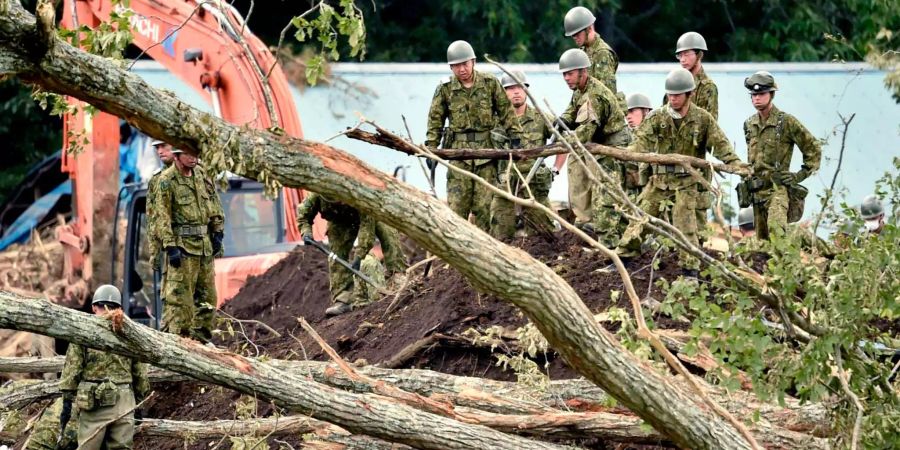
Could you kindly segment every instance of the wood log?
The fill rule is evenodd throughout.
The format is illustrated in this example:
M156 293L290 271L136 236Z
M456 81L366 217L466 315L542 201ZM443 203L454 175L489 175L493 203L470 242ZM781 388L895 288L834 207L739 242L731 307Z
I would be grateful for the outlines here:
M473 377L456 376L428 370L414 369L389 369L368 366L355 369L362 374L393 385L405 391L447 400L454 405L492 413L510 415L529 415L567 411L590 412L608 412L611 400L608 395L595 385L583 379L559 380L551 381L548 389L538 390L521 384ZM707 393L738 417L748 417L758 413L763 420L787 431L810 434L817 437L827 437L833 434L829 421L828 411L822 404L801 404L797 399L785 398L785 407L760 402L747 392L730 392L708 385ZM364 383L356 382L343 374L334 364L316 361L269 360L269 364L298 376L306 377L330 386L357 393L369 393L373 390ZM39 368L52 372L61 371L64 357L47 358L0 358L0 371L35 371ZM0 409L7 404L12 409L58 394L55 381L46 381L43 387L33 386L21 394L0 395ZM151 382L188 380L185 376L154 368L150 372Z
M583 144L588 152L595 155L611 157L618 160L653 164L670 165L687 165L697 168L707 168L711 166L717 171L742 175L750 175L750 169L741 166L718 163L699 158L683 155L632 152L624 148L615 147L592 143ZM471 160L476 159L525 160L551 156L570 152L563 143L558 143L544 146L526 149L428 149L442 159L453 160ZM420 155L421 151L414 145L407 141L380 132L372 133L357 129L349 129L344 134L349 138L392 149L413 156Z
M170 94L154 89L138 76L122 69L114 62L76 49L56 37L51 20L41 15L40 22L17 2L5 1L6 14L0 15L0 75L14 76L41 89L81 99L106 112L120 116L145 133L180 148L195 150L212 164L226 160L234 173L264 182L277 181L288 187L306 188L352 206L376 220L391 225L458 270L476 288L517 305L572 367L682 447L697 449L748 449L749 444L735 427L696 401L696 394L677 386L627 352L612 335L598 326L576 292L558 275L523 251L502 244L459 217L442 202L325 144L303 140L264 130L252 130L237 126L190 107ZM296 389L297 396L279 397L297 409L311 408L357 434L365 428L368 435L396 437L396 428L374 426L371 416L389 412L379 407L349 418L338 411L346 403L319 404L313 397L310 390ZM208 358L188 357L181 361L156 357L147 352L140 357L208 380L214 376L196 372ZM37 327L49 334L57 330L50 324L18 323L38 318L32 315L12 314L0 307L0 322L9 327ZM224 371L230 384L253 391L259 380L232 368ZM480 435L457 432L448 437L454 444L473 438L471 445L481 445ZM119 341L104 340L103 347L136 356L136 352ZM167 358L182 357L181 347L173 347ZM441 438L429 427L428 445ZM261 370L263 378L276 375L268 365ZM443 433L458 426L450 423Z
M194 341L159 332L133 322L119 314L121 320L90 315L39 300L19 298L0 291L0 328L20 329L65 339L74 343L127 356L204 381L228 387L245 394L266 398L287 409L338 425L354 434L363 434L420 448L432 449L495 448L519 449L523 448L556 449L560 446L507 434L482 426L466 424L389 401L382 397L370 394L355 394L323 385L262 362L204 346ZM120 322L121 326L114 332L111 324Z

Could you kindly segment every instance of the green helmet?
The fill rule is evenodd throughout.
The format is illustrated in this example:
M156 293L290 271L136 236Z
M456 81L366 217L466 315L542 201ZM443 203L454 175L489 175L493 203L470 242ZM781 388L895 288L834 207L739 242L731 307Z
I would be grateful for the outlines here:
M680 36L676 44L676 54L688 50L698 50L707 51L707 45L703 36L696 32L691 31Z
M583 50L575 48L577 49L569 49L562 54L559 61L559 72L562 73L568 72L572 70L588 68L591 66L591 61L587 54Z
M860 206L860 216L865 220L872 220L877 218L884 213L884 208L882 203L878 197L874 195L866 196Z
M596 18L586 7L578 6L569 10L565 16L564 23L565 37L571 37L595 23Z
M519 84L516 79L520 80L522 85L526 87L530 87L530 86L525 75L522 71L517 70L510 72L516 77L514 78L506 73L502 76L501 81L501 86L505 88L517 85Z
M108 303L117 305L121 307L122 304L120 291L115 286L106 284L101 286L94 292L92 300L92 305L100 303Z
M748 207L746 208L740 208L738 215L738 226L742 227L748 225L754 225L754 212L752 207Z
M456 64L476 59L476 56L473 48L467 41L459 40L449 44L447 51L447 56L448 64Z
M779 90L773 76L767 71L759 71L744 80L744 87L752 93L764 93Z
M667 94L679 94L693 91L695 88L695 82L691 72L683 68L678 68L671 71L667 76L665 82L665 90Z
M641 108L652 109L650 98L645 95L641 93L636 93L628 96L626 100L627 110L631 111L629 110L636 108Z

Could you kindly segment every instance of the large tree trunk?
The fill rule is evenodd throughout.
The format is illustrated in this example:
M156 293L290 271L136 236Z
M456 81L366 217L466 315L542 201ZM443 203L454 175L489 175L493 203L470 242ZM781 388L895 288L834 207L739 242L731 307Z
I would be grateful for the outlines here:
M355 394L329 387L264 363L200 345L193 341L157 331L122 318L120 330L113 332L111 325L118 322L79 312L44 301L11 296L0 291L0 327L30 331L130 357L201 380L225 386L243 393L270 399L282 407L338 425L354 434L364 434L420 448L441 449L495 448L520 449L556 449L562 447L502 433L483 426L467 424L445 417L421 411L378 395L368 394Z
M523 251L506 246L455 215L443 203L327 145L235 126L192 108L171 95L153 89L134 74L124 71L111 61L80 51L54 37L52 8L44 8L40 23L17 3L3 0L0 19L0 74L12 75L43 89L75 97L125 119L149 135L179 147L199 150L208 161L234 160L233 172L262 181L276 180L290 187L306 188L350 205L401 231L461 272L476 288L512 302L524 312L570 365L682 447L697 449L744 449L750 446L735 428L694 400L696 396L675 385L626 351L608 332L601 328L573 289L562 278ZM380 408L359 409L347 416L339 402L319 403L311 393L319 390L311 385L285 399L284 392L268 392L299 409L312 409L350 430L397 440L394 421L379 426L372 422L388 412ZM0 307L0 321L5 327L39 328L45 333L61 336L58 325L50 323L35 327L33 320L47 320L49 316L38 317ZM210 379L200 366L179 362L184 347L172 347L172 353L161 358L148 348L138 357ZM258 389L257 376L287 376L268 367L251 376L233 368L226 368L236 388L246 392ZM450 442L474 444L479 437L461 430L452 420L427 429L429 434L447 436ZM108 336L104 348L138 356L134 350ZM100 346L84 335L83 345ZM13 306L17 301L6 297L3 303ZM31 325L17 322L32 320ZM379 403L373 398L368 405Z

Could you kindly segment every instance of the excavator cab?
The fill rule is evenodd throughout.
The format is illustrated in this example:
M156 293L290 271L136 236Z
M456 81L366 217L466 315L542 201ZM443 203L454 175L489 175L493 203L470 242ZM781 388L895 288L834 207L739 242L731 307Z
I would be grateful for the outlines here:
M220 304L240 288L231 286L238 277L234 276L234 266L243 264L264 271L270 264L266 264L274 255L285 254L297 244L286 240L281 197L273 200L265 197L261 183L240 178L231 178L227 190L218 192L225 214L225 226L224 257L216 259L216 281ZM162 295L162 274L152 269L147 238L147 191L145 185L125 185L120 192L117 210L118 223L123 224L124 233L115 233L113 239L113 253L119 261L113 263L113 279L121 279L124 312L134 320L157 329L161 327ZM117 267L122 267L122 277L117 276Z

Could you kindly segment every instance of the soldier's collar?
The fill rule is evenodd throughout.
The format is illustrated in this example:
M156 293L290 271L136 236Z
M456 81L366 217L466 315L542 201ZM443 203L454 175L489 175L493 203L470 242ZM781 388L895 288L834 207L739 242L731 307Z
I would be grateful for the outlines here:
M776 125L778 121L778 115L780 114L780 110L778 110L777 106L773 104L768 116L765 121L762 121L762 117L758 111L755 115L756 121L764 125Z
M467 89L455 75L451 75L451 88L455 90L462 90ZM473 77L473 88L480 83L483 76L479 71L475 70Z

